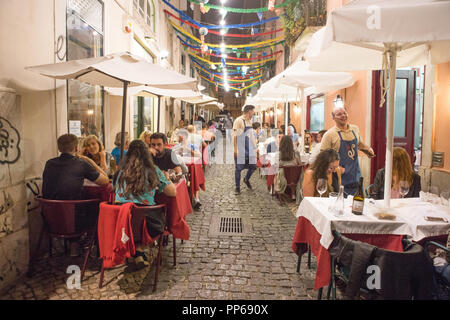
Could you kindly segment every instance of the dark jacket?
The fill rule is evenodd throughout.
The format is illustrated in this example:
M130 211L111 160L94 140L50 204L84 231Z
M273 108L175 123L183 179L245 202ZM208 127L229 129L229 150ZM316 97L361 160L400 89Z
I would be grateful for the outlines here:
M376 199L384 199L384 194L385 172L385 168L383 168L378 170L374 181L373 187L374 193L373 197ZM419 193L421 190L421 182L419 174L413 173L413 181L411 186L410 186L408 194L405 195L405 198L408 198L419 197Z
M375 289L381 299L394 300L400 300L413 299L417 300L432 299L433 271L433 267L427 258L425 252L421 246L417 244L412 244L402 252L397 252L386 250L358 241L336 236L329 251L331 256L341 265L346 266L349 270L348 281L345 293L345 298L352 299L357 296L360 288L364 288L368 278L375 274L373 271L369 272L368 267L372 265L379 267L380 283L380 289Z

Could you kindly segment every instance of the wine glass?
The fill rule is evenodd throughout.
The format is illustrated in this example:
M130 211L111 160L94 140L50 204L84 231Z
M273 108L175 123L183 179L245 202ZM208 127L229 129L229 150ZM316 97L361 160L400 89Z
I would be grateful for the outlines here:
M316 186L316 188L321 197L323 193L325 193L327 189L327 180L325 179L318 179Z
M403 199L405 196L409 191L409 183L407 181L401 180L403 181L399 181L399 192L401 195Z
M441 199L441 204L445 206L449 206L450 204L450 190L443 190L440 195Z

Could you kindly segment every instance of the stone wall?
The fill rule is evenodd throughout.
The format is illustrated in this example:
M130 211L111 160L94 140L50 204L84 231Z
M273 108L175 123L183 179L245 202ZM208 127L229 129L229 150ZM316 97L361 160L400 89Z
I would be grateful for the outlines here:
M24 180L24 172L23 151L21 143L21 112L19 103L14 90L7 88L0 87L0 292L5 290L27 271L29 256L29 241L28 222L26 204L26 192Z

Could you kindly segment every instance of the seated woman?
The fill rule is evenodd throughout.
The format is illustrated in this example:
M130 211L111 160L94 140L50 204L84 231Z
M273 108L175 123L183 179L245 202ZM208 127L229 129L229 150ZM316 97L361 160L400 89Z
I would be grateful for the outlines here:
M410 157L404 148L398 147L393 147L392 181L391 198L400 198L399 187L399 181L407 181L409 188L409 192L405 196L405 198L418 197L421 190L421 185L420 176L413 171ZM384 199L385 168L383 168L378 170L374 180L373 191L374 189L373 197L376 199Z
M326 179L328 182L328 187L323 196L327 197L330 192L338 192L341 184L341 171L339 165L339 160L340 160L338 152L332 149L326 149L319 153L316 159L309 169L305 171L302 187L303 197L315 197L319 196L316 186L319 179Z
M144 130L141 134L139 138L141 140L145 142L149 149L151 147L150 138L150 137L152 134L150 131L146 130Z
M85 156L91 159L103 170L105 174L108 170L107 157L102 142L94 135L88 135L84 140L83 144L83 148L81 151L81 155Z
M290 136L285 135L281 138L279 150L277 158L279 167L283 166L287 166L300 165L301 163L299 155L294 151L294 145L292 140ZM279 168L274 180L274 184L275 192L283 195L287 186L287 182L284 174L284 170L281 168ZM294 194L291 196L295 196Z
M116 147L113 149L111 153L114 158L117 167L121 159L120 155L121 145L121 139L122 135L120 131L119 133L116 134L115 141L114 143ZM129 136L128 132L125 132L125 136L124 155L125 155L128 148L129 142Z
M128 151L123 160L120 164L117 172L114 178L115 203L123 203L132 202L138 205L152 206L156 204L154 198L157 190L170 197L176 197L176 189L170 180L167 173L164 174L159 168L154 165L148 148L142 140L134 140L130 143ZM141 245L135 245L136 254L134 257L134 261L138 267L142 267L148 265Z

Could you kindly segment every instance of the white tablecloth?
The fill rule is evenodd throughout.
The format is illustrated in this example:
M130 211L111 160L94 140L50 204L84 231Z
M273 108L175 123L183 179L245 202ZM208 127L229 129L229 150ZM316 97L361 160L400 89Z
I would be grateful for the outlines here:
M450 221L450 208L434 205L423 201L418 198L396 199L391 199L391 208L389 212L397 215L396 221L384 220L380 220L373 215L378 211L377 206L381 206L384 200L377 200L374 205L366 200L363 215L355 215L351 213L351 199L345 199L345 204L344 215L341 217L337 217L327 209L332 201L329 198L305 197L298 208L297 217L303 216L310 221L315 228L321 235L320 243L324 248L328 249L333 241L332 229L342 233L367 234L384 234L405 235L414 241L419 241L426 237L448 234L450 227L450 223L440 222L429 222L424 219L425 216L443 217Z

